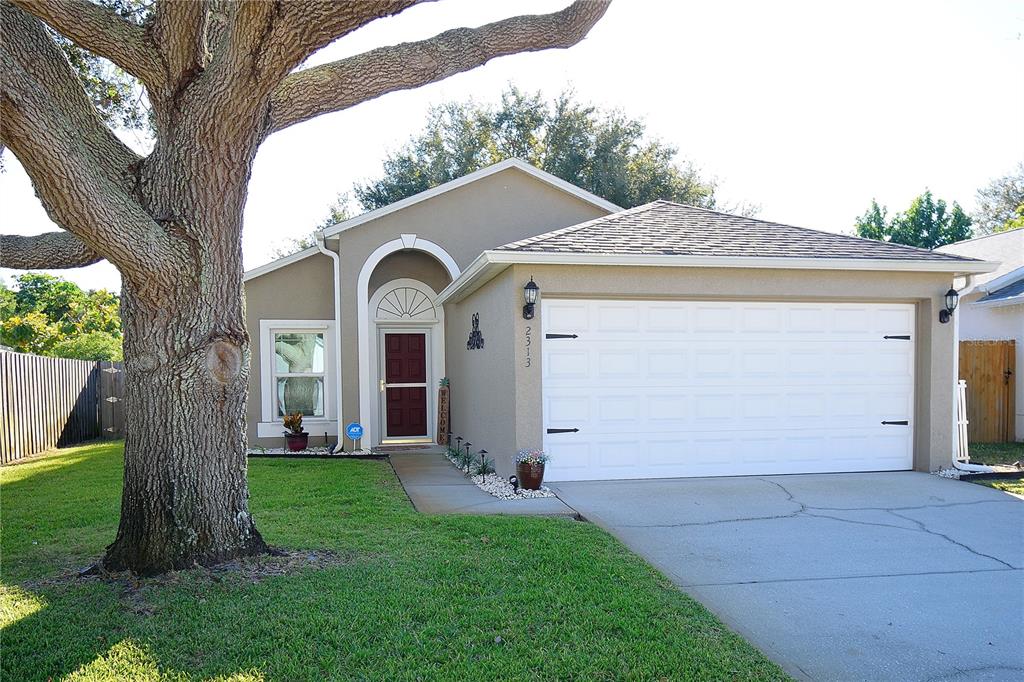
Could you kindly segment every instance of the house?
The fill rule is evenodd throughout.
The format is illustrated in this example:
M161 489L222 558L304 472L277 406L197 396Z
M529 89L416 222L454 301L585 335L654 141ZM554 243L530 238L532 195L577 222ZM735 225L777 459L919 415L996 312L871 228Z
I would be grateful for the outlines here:
M960 340L990 341L1011 340L1015 341L1015 363L1017 375L1005 378L1014 383L1014 415L1013 434L1016 441L1024 441L1024 381L1018 377L1024 365L1024 227L963 241L941 247L936 250L950 254L1000 262L999 267L991 272L972 275L956 281L960 294L958 329ZM1005 377L994 377L998 381Z
M567 480L910 469L929 471L950 463L953 450L954 325L939 322L944 296L956 275L989 272L994 263L762 221L661 201L625 210L518 160L509 160L323 230L322 244L245 273L248 325L252 340L248 434L251 444L280 445L282 411L300 410L314 439L359 421L365 429L362 445L436 443L439 380L450 380L450 430L493 455L500 475L512 473L512 456L519 448L542 447L552 455L546 479ZM530 281L540 290L535 306L525 303Z

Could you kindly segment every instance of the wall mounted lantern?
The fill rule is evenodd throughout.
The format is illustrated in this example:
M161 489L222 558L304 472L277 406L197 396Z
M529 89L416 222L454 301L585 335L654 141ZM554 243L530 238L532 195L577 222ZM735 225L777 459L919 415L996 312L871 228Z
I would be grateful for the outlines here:
M524 286L524 296L525 304L523 308L523 318L529 320L534 318L534 311L539 292L539 287L531 277L530 281Z
M955 289L950 288L945 295L945 309L939 310L939 321L944 324L949 322L954 311L957 307L959 298L959 294Z

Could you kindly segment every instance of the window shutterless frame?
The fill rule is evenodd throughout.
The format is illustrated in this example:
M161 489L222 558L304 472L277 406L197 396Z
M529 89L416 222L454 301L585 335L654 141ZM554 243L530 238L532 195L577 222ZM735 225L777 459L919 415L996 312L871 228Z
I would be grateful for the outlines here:
M260 370L259 379L261 398L261 419L257 426L257 437L280 437L283 431L282 417L278 412L278 379L293 376L305 376L321 378L323 382L323 415L303 417L303 428L314 436L322 436L325 432L331 435L338 435L338 425L335 416L337 387L333 385L336 340L334 320L294 320L266 319L260 321ZM300 334L311 333L323 333L323 353L324 359L322 371L290 373L277 371L275 360L275 339L277 334L289 332Z

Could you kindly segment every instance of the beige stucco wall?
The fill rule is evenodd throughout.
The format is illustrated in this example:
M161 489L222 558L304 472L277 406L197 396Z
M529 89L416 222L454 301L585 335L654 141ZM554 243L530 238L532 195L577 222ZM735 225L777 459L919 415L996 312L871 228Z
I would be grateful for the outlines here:
M378 247L405 234L412 234L440 245L451 255L462 271L483 251L513 241L574 224L602 215L607 212L514 168L503 171L343 232L337 242L330 241L332 248L336 245L341 255L343 386L342 398L345 423L360 419L358 389L360 381L370 380L359 376L358 355L357 306L360 297L367 298L370 292L357 290L359 274L366 260Z
M462 271L484 250L603 215L607 212L517 169L510 168L345 231L327 241L327 247L340 253L342 372L343 425L351 421L366 421L359 409L359 383L376 379L359 376L357 307L360 299L366 300L380 285L403 276L421 280L439 292L451 281L446 268L432 256L420 250L398 251L384 258L371 275L366 291L357 291L359 275L368 257L379 247L408 233L439 245L449 253ZM250 443L268 447L280 445L282 439L257 439L255 426L261 417L259 319L334 319L331 258L317 254L248 281L245 288L248 302L247 323L253 342L250 375L247 429ZM469 322L455 326L448 344L461 342L464 353Z
M421 281L429 286L437 293L441 291L450 283L451 279L445 267L432 256L424 252L415 250L408 250L393 253L383 259L376 267L369 281L368 292L370 296L380 287L393 280L403 278L409 278Z
M528 322L515 312L522 306L522 287L533 275L544 297L587 298L696 298L734 300L824 300L915 303L917 309L914 468L920 470L933 470L950 463L953 450L953 367L954 325L938 323L938 311L952 280L952 274L806 270L741 269L594 266L516 265L503 272L503 277L511 276L507 290L515 321L513 354L505 360L515 365L514 383L507 391L514 394L515 444L494 450L499 467L519 448L539 446L543 439L540 354L543 343L539 304L536 318ZM475 292L458 304L459 308L474 307L481 292ZM526 326L531 326L530 365L526 367ZM473 381L474 395L493 389L493 385ZM488 305L497 308L497 303L489 298Z
M516 285L510 269L474 293L473 297L460 304L445 305L447 361L451 398L451 432L472 442L474 451L486 449L499 466L505 464L516 443L516 410L514 389L515 369L511 360L514 354L514 340L513 321L517 312L514 307ZM479 313L480 330L484 338L484 348L471 350L466 348L471 326L471 315Z
M333 283L333 265L330 257L317 254L243 283L246 302L246 324L250 339L251 350L247 404L247 436L250 444L266 447L283 447L284 438L257 438L257 424L261 419L261 393L262 389L260 319L334 320ZM319 438L312 443L320 445Z

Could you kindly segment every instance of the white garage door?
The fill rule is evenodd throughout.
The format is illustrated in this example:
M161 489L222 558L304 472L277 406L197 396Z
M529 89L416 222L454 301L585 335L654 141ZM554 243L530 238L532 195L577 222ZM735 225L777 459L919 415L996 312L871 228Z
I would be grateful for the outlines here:
M542 303L544 448L552 455L545 477L550 481L889 470L912 468L914 307L909 304L571 300L550 299Z

